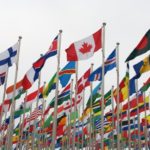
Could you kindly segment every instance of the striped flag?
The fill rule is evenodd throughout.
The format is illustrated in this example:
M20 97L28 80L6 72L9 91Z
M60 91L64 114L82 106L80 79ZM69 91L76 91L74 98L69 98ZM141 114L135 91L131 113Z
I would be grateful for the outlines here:
M58 44L58 36L56 36L56 37L52 43L51 47L49 48L48 52L46 52L43 56L33 63L32 67L28 70L23 79L22 84L22 85L24 89L25 90L29 89L36 80L38 79L39 75L39 74L45 63L48 58L53 56L57 54Z
M113 50L113 52L109 55L107 59L104 63L104 69L105 73L104 71L105 74L109 71L116 67L116 50L117 49ZM91 73L88 79L90 81L94 81L98 80L101 81L102 79L102 67L97 68L94 72Z

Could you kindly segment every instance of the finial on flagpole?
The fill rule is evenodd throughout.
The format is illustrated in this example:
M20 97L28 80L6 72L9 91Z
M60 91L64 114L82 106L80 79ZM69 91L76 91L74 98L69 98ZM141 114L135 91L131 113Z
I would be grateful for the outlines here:
M118 46L121 44L118 42L115 44Z
M103 26L106 26L106 23L104 21Z
M59 29L59 33L62 33L64 31L60 30Z
M18 39L21 40L22 38L22 36L19 36Z

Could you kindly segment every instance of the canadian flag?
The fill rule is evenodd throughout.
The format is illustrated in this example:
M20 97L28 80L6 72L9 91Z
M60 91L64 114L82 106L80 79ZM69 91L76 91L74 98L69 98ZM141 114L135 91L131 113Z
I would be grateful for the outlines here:
M86 38L76 42L72 43L69 48L66 49L67 56L67 60L69 61L73 61L84 60L89 58L93 56L94 52L98 51L102 46L102 40L101 42L102 33L102 29L99 30L93 34Z

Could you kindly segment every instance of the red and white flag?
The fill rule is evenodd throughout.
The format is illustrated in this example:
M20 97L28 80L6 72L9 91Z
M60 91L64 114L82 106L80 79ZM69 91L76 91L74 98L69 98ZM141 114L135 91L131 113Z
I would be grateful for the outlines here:
M78 91L77 92L78 94L82 92L84 90L82 89L86 89L84 88L90 85L90 81L88 81L88 79L90 75L90 67L78 81Z
M67 54L67 61L75 61L84 60L89 58L93 56L94 54L94 52L98 51L101 47L102 49L102 39L101 41L102 33L102 29L99 30L93 34L86 38L79 41L73 43L65 50Z

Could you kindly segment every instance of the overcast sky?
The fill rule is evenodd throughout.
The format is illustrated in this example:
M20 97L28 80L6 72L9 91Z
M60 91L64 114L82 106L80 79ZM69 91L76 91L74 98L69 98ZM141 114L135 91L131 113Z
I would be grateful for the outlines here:
M30 67L35 60L38 59L41 53L45 53L48 49L53 39L58 33L59 29L63 30L62 36L61 57L61 68L67 63L65 49L73 42L81 39L90 35L101 28L103 22L107 22L106 29L106 58L111 52L115 48L116 42L120 42L120 81L125 74L126 68L124 61L150 27L150 18L149 11L150 1L148 0L100 0L0 0L0 53L17 42L18 36L22 36L19 68L18 76L18 80L20 80ZM89 68L91 63L94 63L94 69L101 65L102 60L101 57L101 51L97 51L91 59L86 60L79 63L79 77ZM56 57L48 59L42 71L42 81L48 81L56 71ZM116 80L116 72L115 69L106 75L106 86L105 93L110 89L112 85L116 85L115 78ZM131 68L131 76L133 76L134 72L131 66L144 58L147 54L145 54L130 62ZM8 82L9 85L13 83L15 67L11 67ZM140 85L144 81L149 74L147 73L140 79ZM37 84L36 82L30 91L32 91L36 88Z

